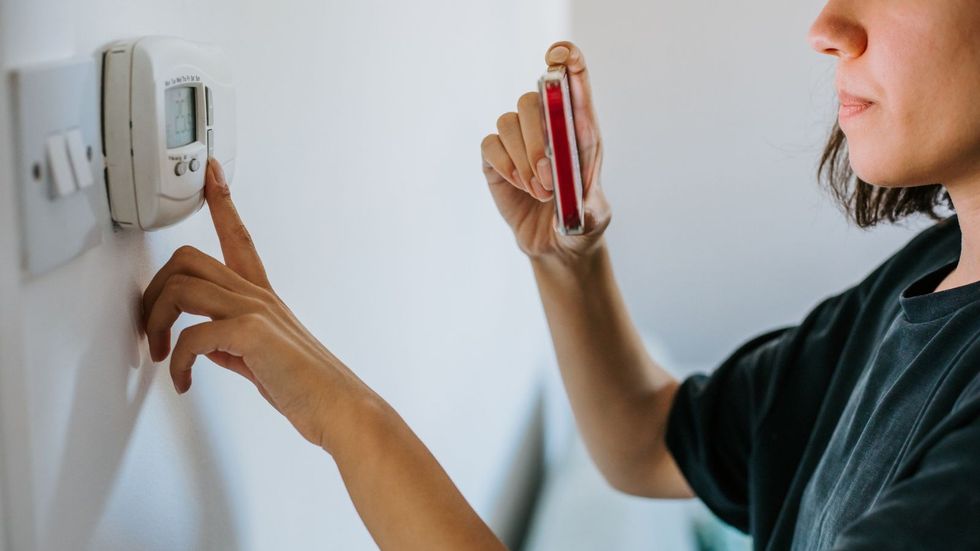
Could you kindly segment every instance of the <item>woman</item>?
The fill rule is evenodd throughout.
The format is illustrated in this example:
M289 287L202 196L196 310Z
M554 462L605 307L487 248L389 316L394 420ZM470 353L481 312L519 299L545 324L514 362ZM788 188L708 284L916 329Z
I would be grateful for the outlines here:
M548 49L546 62L569 68L586 191L586 235L570 237L555 232L551 180L536 94L521 96L517 111L498 118L498 133L483 140L484 173L495 202L533 266L566 387L589 451L610 484L625 492L648 497L700 497L725 520L753 535L756 549L980 548L980 173L980 0L831 0L814 23L808 37L816 51L838 57L839 123L820 164L838 198L861 227L933 210L945 199L957 213L920 233L860 283L819 303L799 325L770 331L743 343L711 376L695 375L680 384L648 356L617 289L603 235L612 215L599 183L602 149L584 58L576 46L563 41ZM399 416L307 331L273 292L260 260L234 208L219 166L210 162L205 192L226 263L188 247L180 249L150 282L144 296L145 324L154 360L168 356L170 328L181 312L207 315L213 320L183 330L173 350L169 367L178 393L190 388L193 359L200 354L246 377L311 442L333 455L356 507L378 545L385 549L498 549L502 546Z

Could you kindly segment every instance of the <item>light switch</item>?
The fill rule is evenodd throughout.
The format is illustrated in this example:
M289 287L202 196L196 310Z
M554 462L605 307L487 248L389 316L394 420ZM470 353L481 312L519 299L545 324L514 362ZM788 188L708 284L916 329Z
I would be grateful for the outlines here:
M91 186L94 182L83 137L80 129L76 127L67 132L66 137L67 142L69 159L71 163L78 188L83 189Z
M66 263L101 243L104 235L111 234L112 229L103 177L104 161L100 145L100 82L95 59L87 53L84 57L53 61L13 69L5 83L11 85L17 172L21 257L24 278L36 277ZM86 172L94 181L87 188L78 188L78 181L84 180ZM82 159L87 171L73 169L73 163ZM76 129L81 136L70 137Z
M68 156L67 141L64 134L56 134L48 137L46 143L48 164L51 172L52 187L51 192L52 198L64 197L75 192L76 188L75 180Z

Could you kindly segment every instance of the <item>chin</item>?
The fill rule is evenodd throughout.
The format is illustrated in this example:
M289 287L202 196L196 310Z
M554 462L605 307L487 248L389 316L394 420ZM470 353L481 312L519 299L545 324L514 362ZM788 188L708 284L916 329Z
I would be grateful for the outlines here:
M854 148L849 144L848 156L852 170L856 176L865 182L881 187L890 188L911 187L931 183L935 181L909 163L910 155L898 154L891 154L887 151L880 149L870 152L864 151L860 148Z
M881 187L901 187L907 184L901 174L897 173L894 169L895 165L890 163L885 159L856 154L855 152L849 152L849 159L851 168L855 175L863 181Z

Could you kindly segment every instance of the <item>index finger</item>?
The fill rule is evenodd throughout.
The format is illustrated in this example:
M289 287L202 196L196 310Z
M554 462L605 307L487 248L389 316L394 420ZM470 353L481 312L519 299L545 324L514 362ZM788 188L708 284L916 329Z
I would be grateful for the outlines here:
M227 266L250 282L268 289L271 288L263 265L248 231L238 214L231 197L230 190L219 162L213 158L209 158L207 168L205 182L205 196L220 244L225 262Z
M592 94L588 70L584 56L579 48L570 41L560 41L551 45L546 53L545 60L548 65L565 65L569 80L570 91L573 107L573 115L576 119L588 117L588 121L593 119L593 107Z

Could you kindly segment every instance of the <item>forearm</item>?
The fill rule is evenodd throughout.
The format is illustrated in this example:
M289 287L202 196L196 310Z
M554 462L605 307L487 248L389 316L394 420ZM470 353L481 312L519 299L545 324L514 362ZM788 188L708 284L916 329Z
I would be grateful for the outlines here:
M352 428L331 450L354 505L379 547L384 550L448 550L465 549L498 551L506 548L474 511L430 452L395 411L378 398L365 400L356 409L356 419L346 425Z
M677 384L672 376L652 360L630 317L614 277L609 253L604 243L587 258L571 262L548 257L531 260L546 315L563 380L580 430L592 457L611 484L624 491L658 495L664 497L689 495L687 487L677 485L670 468L658 469L660 464L672 463L664 443L667 415Z

